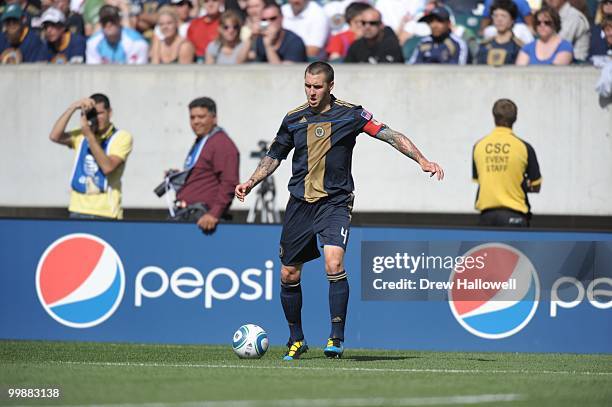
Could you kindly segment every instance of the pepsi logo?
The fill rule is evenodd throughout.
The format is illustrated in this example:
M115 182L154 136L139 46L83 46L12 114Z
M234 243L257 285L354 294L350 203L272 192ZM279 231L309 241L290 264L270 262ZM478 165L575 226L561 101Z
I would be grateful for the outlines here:
M454 283L448 291L450 307L453 315L460 325L473 335L488 339L502 339L518 333L529 323L536 311L540 295L540 285L536 270L528 257L518 250L508 245L499 243L487 243L473 248L463 255L475 257L480 256L484 257L484 267L466 267L462 271L454 269L449 280Z
M59 323L74 328L88 328L101 324L113 314L121 302L125 287L125 276L122 262L115 250L104 240L89 234L70 234L55 241L46 249L39 261L36 274L36 286L38 297L45 311Z

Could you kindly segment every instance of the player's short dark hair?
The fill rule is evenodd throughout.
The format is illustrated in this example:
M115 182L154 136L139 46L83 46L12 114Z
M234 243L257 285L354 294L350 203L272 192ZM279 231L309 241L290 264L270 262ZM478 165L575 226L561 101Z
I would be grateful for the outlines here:
M516 20L518 15L518 8L515 3L511 0L496 0L490 8L490 15L492 16L494 11L498 9L502 9L509 13L513 20Z
M91 97L89 98L94 100L95 104L103 104L105 110L110 110L111 107L109 98L105 95L101 93L96 93L89 96Z
M330 64L322 61L315 61L307 66L305 73L310 73L311 75L315 75L323 73L325 77L325 79L328 84L334 81L334 71Z
M494 104L492 111L494 118L495 124L496 126L507 127L511 128L515 122L517 118L517 106L512 100L508 99L498 99Z
M549 16L553 23L553 27L556 33L559 33L561 30L561 19L559 13L555 9L545 5L536 12L533 19L533 29L537 31L537 24L538 18L541 14L545 14Z
M190 110L194 108L204 108L206 109L213 114L216 115L217 111L216 106L216 104L213 99L212 99L208 97L199 97L190 102L189 107L188 105L189 109Z
M372 7L369 4L361 2L354 2L347 6L344 16L346 22L349 23L356 17L362 13L364 11Z

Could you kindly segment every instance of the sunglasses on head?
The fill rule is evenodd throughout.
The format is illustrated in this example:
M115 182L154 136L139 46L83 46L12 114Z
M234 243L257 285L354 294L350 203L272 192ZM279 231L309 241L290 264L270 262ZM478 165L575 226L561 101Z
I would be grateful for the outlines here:
M553 23L551 20L539 20L536 22L536 26L545 25L549 27L552 27Z
M370 25L371 26L378 26L382 23L381 22L380 20L374 20L370 21L362 20L360 23L364 26Z

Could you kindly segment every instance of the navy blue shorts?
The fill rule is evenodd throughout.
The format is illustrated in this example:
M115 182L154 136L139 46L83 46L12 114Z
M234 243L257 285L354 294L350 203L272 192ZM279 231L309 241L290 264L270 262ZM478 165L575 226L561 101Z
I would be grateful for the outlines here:
M312 204L295 198L291 196L286 209L280 243L280 258L283 265L290 266L302 264L317 258L321 255L318 249L317 240L318 235L322 246L328 245L342 247L345 251L347 246L351 214L354 198L354 193L336 195L332 197L323 198Z

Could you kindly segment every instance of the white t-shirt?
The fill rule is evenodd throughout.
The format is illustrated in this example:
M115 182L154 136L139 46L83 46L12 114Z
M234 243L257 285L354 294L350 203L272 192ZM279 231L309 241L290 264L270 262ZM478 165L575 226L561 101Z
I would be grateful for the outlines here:
M399 26L403 17L408 13L416 18L416 15L423 10L425 4L425 0L378 0L375 4L376 9L381 13L383 23L395 31Z
M300 14L294 15L289 3L282 6L283 22L283 28L291 31L300 36L306 46L313 46L323 48L326 43L329 33L329 26L327 17L321 6L318 5L314 0L310 0Z

